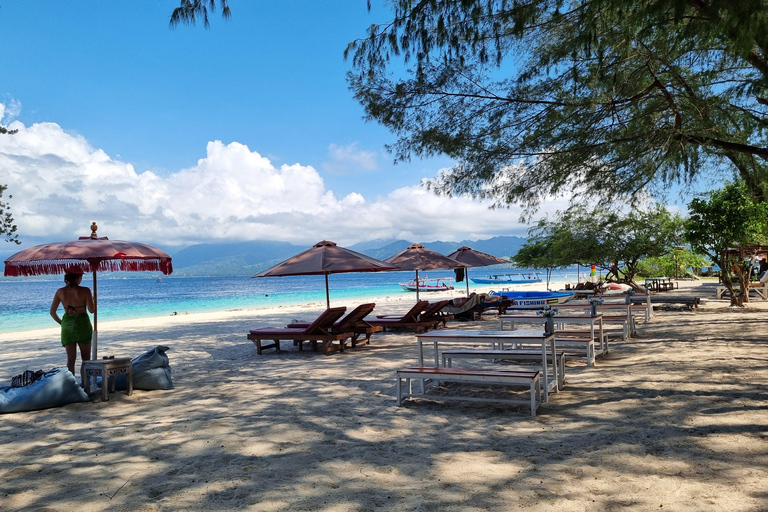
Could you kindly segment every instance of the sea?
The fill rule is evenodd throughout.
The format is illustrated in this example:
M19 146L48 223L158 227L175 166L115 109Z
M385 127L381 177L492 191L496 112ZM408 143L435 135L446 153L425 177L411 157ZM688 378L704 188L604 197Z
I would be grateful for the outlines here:
M254 278L246 276L214 277L180 277L142 274L139 278L123 272L121 277L97 275L98 321L139 319L189 313L211 312L310 304L324 305L326 301L324 276L297 276ZM57 326L48 313L56 289L64 285L62 276L42 276L35 278L0 278L0 333L19 332ZM415 272L389 272L333 274L328 276L331 306L352 304L364 298L398 295L416 295L401 288L400 284L415 278ZM552 272L550 283L554 290L560 288L565 281L577 281L577 268ZM419 277L440 278L454 278L453 271L420 272ZM494 273L524 273L537 272L523 269L494 269ZM472 268L469 276L485 277L490 273L487 269ZM85 275L82 284L92 288L92 276ZM466 289L466 282L457 282L453 284L457 290ZM541 279L546 278L544 273L538 272ZM489 285L479 285L486 291ZM470 281L470 292L475 285Z

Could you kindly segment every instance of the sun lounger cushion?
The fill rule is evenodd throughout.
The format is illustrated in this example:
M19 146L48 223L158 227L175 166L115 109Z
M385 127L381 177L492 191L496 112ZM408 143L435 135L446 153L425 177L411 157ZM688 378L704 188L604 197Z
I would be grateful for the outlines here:
M0 413L9 413L44 409L66 405L72 403L89 401L88 396L80 386L75 377L66 367L57 367L49 370L39 379L28 385L20 387L0 386Z
M169 359L165 352L170 348L166 346L158 346L132 360L133 374L133 388L141 390L166 390L174 388L171 373L171 368L169 363ZM127 389L127 377L124 375L117 375L115 387L118 391Z

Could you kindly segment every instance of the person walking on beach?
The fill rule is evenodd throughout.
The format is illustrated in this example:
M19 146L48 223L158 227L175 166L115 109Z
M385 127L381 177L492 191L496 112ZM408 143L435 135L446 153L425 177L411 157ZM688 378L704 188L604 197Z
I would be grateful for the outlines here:
M66 285L56 291L50 309L50 314L55 321L61 325L61 342L66 351L67 359L67 366L70 372L74 374L75 365L77 354L77 347L79 347L82 361L90 360L92 334L93 330L88 312L93 313L94 309L93 297L90 289L79 285L81 284L83 273L67 273L64 278ZM60 304L64 309L64 315L60 319L57 313Z

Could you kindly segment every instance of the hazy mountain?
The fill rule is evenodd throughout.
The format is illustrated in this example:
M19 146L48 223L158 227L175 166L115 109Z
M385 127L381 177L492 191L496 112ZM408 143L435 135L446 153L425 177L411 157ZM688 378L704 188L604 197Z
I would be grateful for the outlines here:
M174 275L187 276L251 275L276 264L309 248L309 245L297 245L285 242L267 241L252 241L235 243L209 243L190 246L173 254ZM520 246L525 242L524 238L513 236L500 236L485 240L453 242L436 241L421 243L427 248L441 254L448 254L465 245L477 250L501 257L508 257L516 253ZM405 249L414 242L404 240L378 240L351 245L350 249L363 253L378 259L384 259Z

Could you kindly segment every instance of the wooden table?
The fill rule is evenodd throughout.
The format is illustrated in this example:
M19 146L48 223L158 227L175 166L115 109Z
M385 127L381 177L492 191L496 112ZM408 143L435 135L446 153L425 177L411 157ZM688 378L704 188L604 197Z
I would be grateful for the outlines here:
M102 401L109 401L108 391L110 378L112 379L111 387L111 391L115 392L115 383L117 374L124 374L127 378L127 394L131 396L133 389L133 379L132 362L131 358L106 358L104 359L83 361L81 368L81 379L85 392L90 395L91 379L95 380L98 375L102 378Z
M563 315L557 314L553 317L554 323L589 324L591 337L596 339L595 330L597 326L601 345L604 337L603 322L603 314L598 312L597 315ZM530 315L518 314L512 315L499 315L499 329L504 332L504 323L509 321L512 325L512 329L514 329L514 322L518 322L533 323L537 322L544 323L544 318L538 315Z
M647 318L647 308L643 305L634 305L630 303L619 303L605 302L597 306L597 310L605 314L612 310L617 310L622 312L626 315L627 321L627 326L631 335L636 335L636 328L632 311L633 308L643 309ZM557 305L557 309L572 309L588 311L592 308L589 303L572 303L568 303ZM557 319L561 315L557 315L553 318Z
M438 343L448 344L489 343L493 346L498 345L521 343L537 344L541 346L542 354L543 402L548 401L549 392L557 392L559 371L556 357L548 358L547 354L548 347L552 354L556 354L555 338L553 334L547 334L541 329L523 329L511 331L471 330L455 330L442 329L416 335L418 346L418 360L419 366L424 366L423 343L432 343L434 350L434 366L439 367ZM550 376L549 370L550 365L552 370L552 375ZM553 362L549 365L548 359Z
M649 290L657 292L668 291L675 289L675 282L673 282L671 277L656 277L654 278L647 278L645 281L645 285Z

